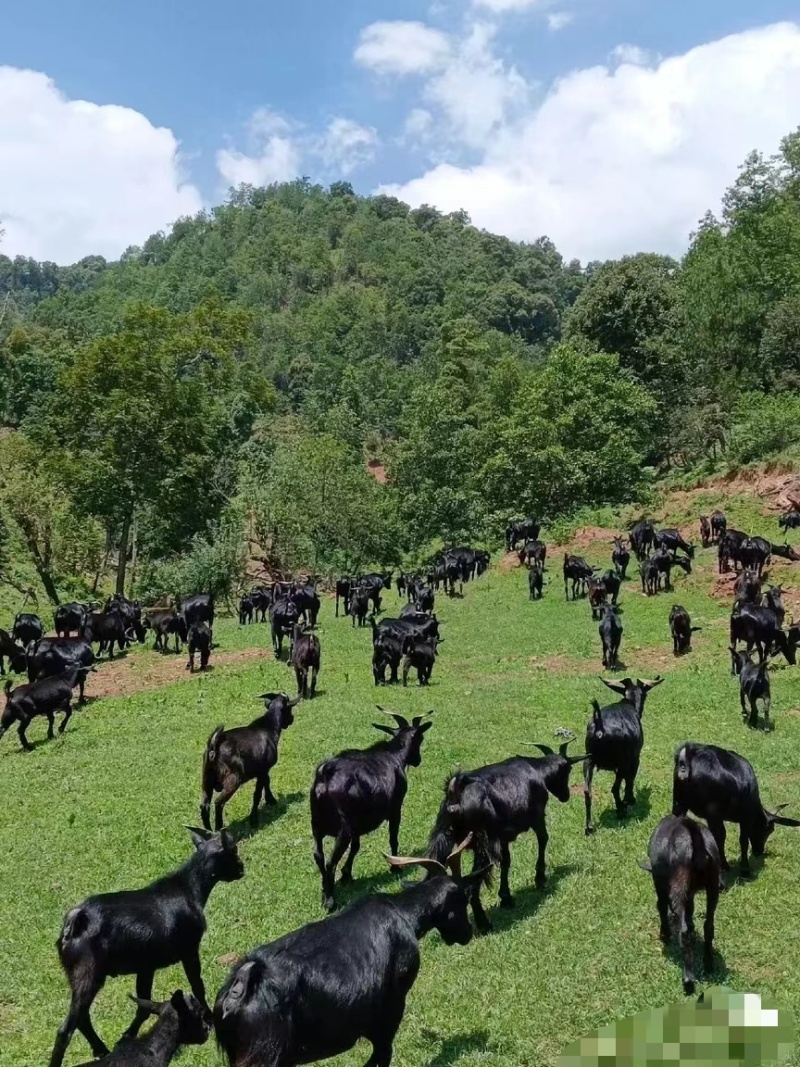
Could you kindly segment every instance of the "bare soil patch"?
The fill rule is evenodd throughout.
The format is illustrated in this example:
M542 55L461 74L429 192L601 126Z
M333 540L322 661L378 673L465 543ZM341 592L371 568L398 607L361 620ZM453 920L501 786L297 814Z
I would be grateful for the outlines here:
M505 572L520 568L522 565L520 564L518 554L515 552L510 552L502 556L497 563L497 567L500 571Z
M624 531L591 526L585 526L577 529L572 539L572 545L577 548L584 549L594 546L597 542L603 542L608 545L610 552L615 537L619 536Z
M104 660L99 663L97 673L89 676L87 695L93 697L107 697L130 696L137 693L157 690L184 680L190 676L186 668L188 654L156 654L146 656L130 656L110 662ZM258 659L268 660L274 658L271 650L254 648L228 652L212 652L211 667L217 669L227 666L238 665Z

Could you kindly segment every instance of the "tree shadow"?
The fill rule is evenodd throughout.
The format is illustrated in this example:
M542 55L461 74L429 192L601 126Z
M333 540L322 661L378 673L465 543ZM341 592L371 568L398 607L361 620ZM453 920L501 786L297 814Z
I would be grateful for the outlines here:
M626 816L622 820L617 817L612 796L610 807L605 808L596 823L597 827L613 830L620 830L630 823L640 823L648 817L651 809L651 798L652 788L648 784L634 790L636 799L634 806L626 808ZM596 789L596 783L597 779L595 774L593 785L593 807L595 807Z
M427 1029L422 1031L423 1038L431 1044L440 1043L439 1052L428 1062L427 1067L454 1067L464 1055L475 1052L485 1052L489 1045L489 1035L487 1031L481 1030L452 1035L446 1038L435 1031Z
M573 864L565 864L549 870L545 884L541 889L530 885L514 892L512 880L512 894L514 898L514 907L508 909L493 906L489 917L493 928L491 933L498 933L509 929L520 922L532 917L546 900L556 892L560 883L579 868ZM513 880L513 856L511 874ZM489 901L484 900L484 905Z
M226 824L226 828L239 840L246 840L269 826L280 818L295 804L307 797L304 792L297 791L292 793L277 797L277 803L268 807L260 805L258 811L258 821L255 827L250 825L249 814L234 821Z

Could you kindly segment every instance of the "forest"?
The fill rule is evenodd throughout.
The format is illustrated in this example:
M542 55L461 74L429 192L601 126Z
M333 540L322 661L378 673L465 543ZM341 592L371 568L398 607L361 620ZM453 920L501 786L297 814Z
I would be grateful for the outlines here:
M346 181L324 188L303 179L266 188L238 187L223 205L178 222L112 262L93 256L68 267L0 254L0 579L9 587L58 601L113 588L149 600L204 590L229 594L256 573L345 573L371 565L412 565L448 543L496 544L508 518L530 513L550 522L605 504L646 503L658 479L692 476L789 453L800 440L800 131L786 137L776 157L748 156L716 215L701 219L682 261L646 252L610 262L566 262L546 236L526 245L477 229L463 211L445 215L428 206L413 209L389 196L357 196Z

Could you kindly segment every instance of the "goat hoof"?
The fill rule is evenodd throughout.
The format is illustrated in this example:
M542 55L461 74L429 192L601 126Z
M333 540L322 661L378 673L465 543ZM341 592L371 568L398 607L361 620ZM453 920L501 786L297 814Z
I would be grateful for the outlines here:
M337 909L337 903L333 900L328 900L324 904L325 911L329 914L333 914Z
M543 873L542 875L537 875L535 879L535 886L537 889L541 889L545 887L546 883L546 877Z
M695 992L695 984L694 980L687 980L689 979L683 981L683 990L686 995L693 995Z
M353 879L352 874L348 872L342 871L339 881L343 885L352 883Z
M500 908L505 909L513 909L515 905L514 897L510 896L500 898L499 904Z
M477 926L477 933L480 935L487 935L493 932L493 924L488 920L487 920Z

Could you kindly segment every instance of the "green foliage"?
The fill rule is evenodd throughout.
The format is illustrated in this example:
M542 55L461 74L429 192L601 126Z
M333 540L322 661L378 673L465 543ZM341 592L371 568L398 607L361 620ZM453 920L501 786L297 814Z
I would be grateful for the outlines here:
M800 440L800 394L785 393L779 396L765 396L758 394L747 394L742 397L732 432L728 452L729 461L737 465L772 457L788 449Z
M229 509L219 521L212 523L207 535L196 534L186 552L176 557L148 563L134 591L146 604L161 601L166 593L179 597L205 592L211 593L221 600L244 584L246 569L246 543L243 537L243 517L234 509Z

